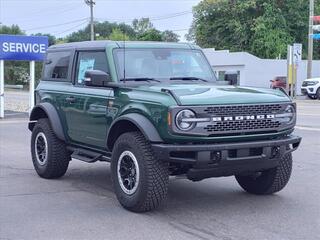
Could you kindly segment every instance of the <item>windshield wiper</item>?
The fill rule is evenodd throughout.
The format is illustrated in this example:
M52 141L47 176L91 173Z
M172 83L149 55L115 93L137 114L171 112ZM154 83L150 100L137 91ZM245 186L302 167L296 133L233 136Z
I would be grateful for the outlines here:
M127 78L123 79L125 78L120 79L121 82L130 81L149 81L162 82L158 80L153 78L143 77L137 77L135 78Z
M173 77L169 79L172 80L181 80L185 81L192 80L199 80L204 82L208 82L209 81L201 78L195 77Z

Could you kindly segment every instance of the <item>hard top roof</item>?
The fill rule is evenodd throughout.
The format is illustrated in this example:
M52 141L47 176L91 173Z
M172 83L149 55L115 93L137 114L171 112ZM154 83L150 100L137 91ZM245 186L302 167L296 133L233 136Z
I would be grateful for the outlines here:
M98 49L105 48L109 46L113 46L115 48L123 48L125 44L126 49L127 48L168 48L191 49L200 49L197 45L186 43L180 43L162 42L158 42L136 41L125 41L127 42L119 41L100 40L96 41L90 41L76 42L59 44L51 46L50 46L48 50L52 50L73 49Z

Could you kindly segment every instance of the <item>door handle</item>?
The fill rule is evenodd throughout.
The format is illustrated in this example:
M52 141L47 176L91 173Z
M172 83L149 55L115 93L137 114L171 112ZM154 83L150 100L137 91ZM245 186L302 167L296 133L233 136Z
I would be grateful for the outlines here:
M65 100L70 103L75 103L76 101L75 97L69 96L71 97L67 97Z

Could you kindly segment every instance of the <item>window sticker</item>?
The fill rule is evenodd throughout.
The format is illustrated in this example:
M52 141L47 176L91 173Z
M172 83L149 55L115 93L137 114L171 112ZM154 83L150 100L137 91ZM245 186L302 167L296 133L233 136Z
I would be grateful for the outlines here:
M93 70L94 69L95 59L81 59L80 62L78 76L78 83L81 84L83 83L85 75L85 72L89 70Z

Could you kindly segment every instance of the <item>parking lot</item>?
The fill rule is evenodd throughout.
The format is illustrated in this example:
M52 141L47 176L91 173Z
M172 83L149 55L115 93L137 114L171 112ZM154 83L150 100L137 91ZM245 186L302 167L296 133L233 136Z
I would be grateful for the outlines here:
M242 191L233 177L226 178L210 179L195 183L181 178L172 178L170 182L168 198L160 208L153 212L142 214L134 214L123 209L119 204L113 192L110 177L109 163L88 164L72 160L66 175L58 180L47 180L39 178L33 169L29 148L30 142L30 133L27 129L27 119L12 116L0 121L0 239L138 239L221 239L225 240L256 239L284 240L319 239L320 233L320 120L320 101L298 101L298 121L295 133L303 137L302 145L294 154L294 166L291 180L285 189L279 193L271 196L253 196Z

